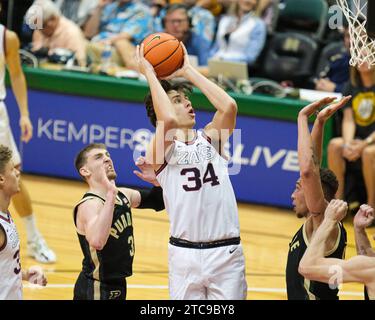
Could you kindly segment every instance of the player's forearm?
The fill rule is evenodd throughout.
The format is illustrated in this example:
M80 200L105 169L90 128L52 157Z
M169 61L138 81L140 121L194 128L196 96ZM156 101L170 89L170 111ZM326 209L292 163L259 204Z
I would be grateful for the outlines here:
M97 219L94 224L90 228L86 234L87 239L91 246L100 251L105 245L109 237L113 218L113 213L115 204L116 194L112 193L107 193L106 200L104 205L100 211L98 215Z
M321 121L315 120L311 135L312 142L315 153L316 158L319 163L319 165L321 164L322 156L323 141L324 131L324 123L320 122Z
M22 69L15 74L10 73L10 77L12 89L16 99L19 109L20 112L20 116L29 116L28 104L27 93L27 89L25 77L22 71Z
M310 278L318 276L319 270L322 271L323 269L319 268L321 263L320 262L324 257L326 250L326 244L328 240L329 236L333 231L336 225L336 222L332 220L324 219L315 234L310 244L307 248L303 257L301 260L299 268L300 273Z
M314 151L311 137L308 125L307 117L299 114L298 119L298 157L301 175L302 176L305 174L309 174L313 168L317 165L317 160Z
M168 129L168 127L177 127L177 121L175 111L171 102L167 94L163 88L153 72L147 71L145 75L149 84L153 101L153 105L156 115L158 121L163 121L165 128Z
M358 255L362 255L374 257L375 253L372 247L366 232L364 228L362 228L354 227L355 235L356 248L357 252Z
M201 73L191 66L190 68L186 69L185 78L199 88L217 110L224 112L237 112L237 106L235 100L230 96L221 88L201 74Z

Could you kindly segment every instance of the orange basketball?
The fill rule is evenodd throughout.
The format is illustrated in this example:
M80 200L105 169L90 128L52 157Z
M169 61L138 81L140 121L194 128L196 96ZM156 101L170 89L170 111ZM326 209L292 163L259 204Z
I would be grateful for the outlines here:
M182 47L180 43L176 38L171 35L167 33L155 33L150 35L143 40L144 48L144 56L153 66L158 78L164 77L168 76L178 69L183 65L184 52Z

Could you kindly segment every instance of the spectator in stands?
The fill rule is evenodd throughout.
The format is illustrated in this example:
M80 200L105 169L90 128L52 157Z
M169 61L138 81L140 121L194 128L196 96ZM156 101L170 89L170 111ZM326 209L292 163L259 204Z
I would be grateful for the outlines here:
M37 29L33 32L32 41L32 51L38 51L44 48L48 50L50 54L53 50L53 49L62 48L70 50L75 53L75 56L79 64L82 66L86 65L86 53L85 51L86 41L80 28L73 22L61 15L61 13L54 3L50 0L36 0L26 14L26 20L30 22L31 17L35 17L35 6L42 12L43 22L43 28L39 30ZM38 24L36 20L34 24Z
M227 15L224 15L221 19L219 23L215 44L211 53L214 58L230 61L245 62L251 65L256 61L264 46L267 32L265 22L255 15L258 3L258 0L237 0L231 7Z
M64 16L72 21L82 28L83 28L85 24L97 6L99 0L54 0L54 1L61 12Z
M198 4L199 0L184 0L183 3L188 7L188 11L194 31L200 35L205 39L211 44L213 41L216 27L216 23L215 18L211 12Z
M130 69L135 69L134 58L135 50L135 46L141 42L147 35L153 32L152 17L149 7L141 3L134 0L119 0L113 3L109 0L100 0L97 6L84 27L85 36L92 40L88 47L88 54L93 62L99 63L102 53L105 48L106 44L113 46L113 61Z
M339 52L335 54L329 58L329 63L325 69L321 72L320 77L315 82L315 90L330 92L342 92L344 85L348 82L349 78L349 71L350 49L350 41L349 30L347 26L343 29L345 51Z
M368 198L367 204L374 208L375 204L375 107L375 69L372 65L370 69L366 62L356 68L350 66L350 81L343 90L343 95L353 95L347 106L343 111L342 132L342 137L335 138L330 141L328 148L328 163L329 167L336 175L339 182L339 186L336 197L342 199L344 195L344 180L347 162L354 162L361 158L362 162L362 170Z
M196 4L199 1L195 0L181 0L179 1L170 1L169 6L181 4L187 7L189 18L190 16L192 30L203 38L211 45L213 41L216 27L216 23L215 18L212 13L208 10ZM165 5L159 12L155 19L154 23L155 31L161 31L164 29L162 24L162 20L165 16L166 12L168 6Z
M195 32L192 28L191 23L188 12L188 8L182 4L173 4L167 8L166 14L162 21L164 26L164 31L172 35L178 39L178 40L183 42L189 54L197 57L199 66L205 66L207 65L209 49L210 49L210 43L200 35Z

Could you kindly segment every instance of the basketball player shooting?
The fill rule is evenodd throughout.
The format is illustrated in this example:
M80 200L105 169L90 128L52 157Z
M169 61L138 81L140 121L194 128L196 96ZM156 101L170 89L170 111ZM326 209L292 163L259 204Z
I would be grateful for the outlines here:
M223 90L203 76L190 65L186 49L181 43L184 51L184 64L164 81L177 77L183 77L201 90L216 109L213 119L202 131L195 131L195 113L187 94L187 87L183 84L176 84L166 81L159 82L153 67L144 57L143 45L137 47L136 59L140 72L145 75L150 87L150 93L146 100L146 108L151 121L156 128L156 132L148 147L146 157L156 171L157 179L163 189L164 200L170 221L169 262L169 290L171 299L246 299L247 287L245 275L245 262L240 239L237 205L227 168L228 162L221 154L223 146L235 128L237 111L236 102Z

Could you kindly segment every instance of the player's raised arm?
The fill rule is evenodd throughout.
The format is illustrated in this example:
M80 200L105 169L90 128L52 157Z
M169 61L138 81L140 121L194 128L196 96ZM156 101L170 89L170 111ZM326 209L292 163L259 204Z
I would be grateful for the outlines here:
M311 135L314 149L319 164L321 164L322 158L322 151L324 132L324 127L329 118L336 112L343 107L350 100L351 96L347 96L343 98L343 99L336 103L334 103L318 112L314 124ZM328 99L333 99L332 97Z
M320 124L329 118L329 116L346 103L347 99L346 98L335 104L319 112L318 116L318 123L314 125L314 130L313 139L309 132L308 122L308 118L315 113L322 107L332 102L336 98L325 98L316 102L309 104L300 111L298 117L298 154L300 170L301 183L305 191L305 195L306 203L310 213L314 215L318 215L324 212L326 207L326 203L320 177L320 158L323 133L323 128Z
M199 71L190 65L187 52L185 46L181 43L185 53L184 58L185 64L179 71L170 77L182 76L189 81L195 86L200 89L217 111L214 115L212 122L205 127L205 133L212 138L219 137L222 142L225 142L229 137L236 125L237 107L236 101L221 88L201 74ZM229 134L225 137L217 136L217 134L221 134L221 130L226 130Z
M100 168L102 172L101 178L107 188L106 198L104 203L97 198L88 200L79 205L77 215L77 229L83 232L90 246L101 251L107 242L109 236L113 218L113 215L117 192L117 189L114 183L108 180L104 167Z
M155 112L157 121L155 137L152 139L150 148L147 151L147 158L156 170L164 163L165 153L173 141L173 132L177 127L177 118L172 104L167 94L157 78L153 66L144 58L143 51L143 43L141 46L137 46L136 53L136 60L139 70L146 78L149 84L152 98L153 108Z
M11 83L12 89L16 98L20 113L20 117L21 137L22 141L28 142L32 136L32 125L29 116L26 82L24 74L21 66L19 54L19 48L20 46L18 36L14 32L7 30L5 35L6 47L6 64L9 72Z

